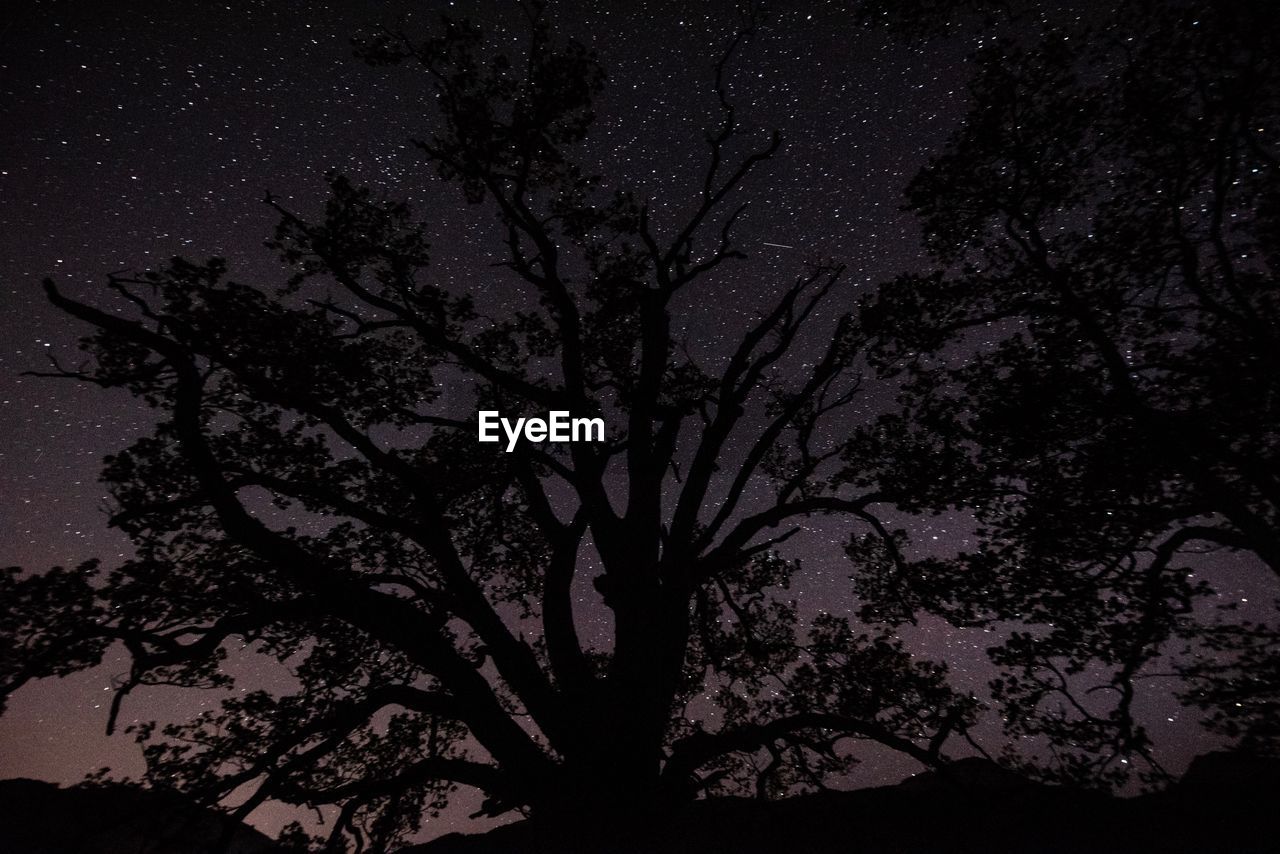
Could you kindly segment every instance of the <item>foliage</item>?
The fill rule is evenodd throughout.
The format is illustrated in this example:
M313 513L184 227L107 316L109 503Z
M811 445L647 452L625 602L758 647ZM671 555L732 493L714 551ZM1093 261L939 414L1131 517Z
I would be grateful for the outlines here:
M978 548L952 559L925 559L908 567L886 560L860 583L871 615L900 620L923 608L963 625L1021 624L992 654L1010 672L993 686L1013 735L1047 735L1060 752L1060 773L1089 783L1105 779L1123 757L1147 755L1150 739L1133 714L1135 686L1176 650L1176 637L1203 638L1205 608L1194 603L1208 588L1193 555L1206 550L1248 551L1273 573L1280 572L1280 302L1277 298L1280 101L1280 18L1266 5L1151 2L1065 28L1022 20L1020 39L999 39L978 50L970 114L945 148L907 189L937 269L887 282L861 313L880 372L903 379L902 406L854 441L882 461L879 488L922 509L971 508L981 525ZM1234 649L1256 660L1275 656L1274 626L1208 629L1215 653L1190 666L1196 703L1230 709L1231 733L1273 720L1279 695L1271 683L1222 668ZM1240 693L1249 693L1248 723L1241 723Z
M833 513L883 532L871 510L881 499L840 474L840 445L828 430L856 400L862 337L849 314L826 327L816 319L843 286L838 265L804 269L723 354L695 358L671 332L690 292L717 280L736 260L734 191L780 147L776 133L747 151L727 89L727 66L756 27L750 20L715 66L718 124L707 133L708 165L689 218L663 229L626 187L611 189L577 162L604 74L590 50L558 39L535 7L523 56L492 55L479 28L449 18L426 40L387 30L359 41L358 52L373 65L411 65L432 85L438 121L419 149L466 201L494 212L504 275L532 298L522 301L474 274L469 288L434 283L427 230L407 204L382 199L342 175L329 176L330 200L314 221L268 198L282 218L271 243L290 272L280 288L237 282L218 258L108 280L123 309L92 306L46 285L52 303L94 329L84 342L91 366L57 374L131 392L156 410L156 431L108 459L104 476L116 504L111 521L134 539L137 555L114 568L6 576L7 636L23 654L5 662L6 693L29 680L96 664L110 643L123 642L133 661L113 708L138 684L224 689L234 682L228 651L283 662L296 682L294 693L238 692L184 724L137 726L151 781L248 812L267 799L333 809L329 845L386 848L464 784L486 793L485 811L607 817L730 790L771 796L821 784L848 766L856 740L873 740L932 764L944 761L943 742L970 722L975 703L947 689L943 667L915 660L896 642L825 615L808 622L786 591L800 565L777 552L804 517ZM514 454L476 441L472 408L496 408L511 417L560 409L608 420L607 442L519 446ZM610 643L593 648L579 637L585 619L603 614L613 627ZM295 826L290 844L310 844Z

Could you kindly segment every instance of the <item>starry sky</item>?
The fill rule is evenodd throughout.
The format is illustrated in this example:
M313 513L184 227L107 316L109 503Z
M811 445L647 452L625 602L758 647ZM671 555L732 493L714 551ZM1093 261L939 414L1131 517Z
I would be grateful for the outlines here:
M17 0L0 26L0 507L0 561L32 568L126 555L129 542L106 526L103 487L96 481L102 457L148 431L149 414L126 394L20 375L46 367L48 355L75 366L78 329L46 304L37 286L48 275L74 297L97 298L106 273L157 265L176 254L226 257L237 279L272 284L283 280L272 253L261 245L276 217L261 201L268 189L294 210L312 210L323 197L323 171L333 168L412 203L433 224L434 266L444 278L463 277L494 258L489 215L466 207L424 165L408 138L430 131L421 81L410 74L369 69L351 58L349 37L370 24L429 20L438 10L473 14L505 36L506 3L388 2L80 2L73 0ZM970 36L912 48L854 24L846 3L796 0L775 14L736 68L732 91L748 130L782 129L787 145L746 195L753 203L740 231L749 271L689 317L686 333L714 351L804 260L832 258L847 265L854 292L924 263L913 218L901 210L903 186L963 116ZM702 153L699 140L715 108L710 64L738 21L728 2L571 0L551 4L558 28L598 50L610 76L587 157L654 200L658 224L687 205ZM22 689L0 724L0 777L33 776L68 783L105 764L120 774L140 774L141 760L129 736L103 737L110 677L125 667L120 656L91 671ZM960 685L980 690L989 675L982 652L991 639L925 622L906 637L915 650L950 661ZM809 588L832 610L847 610L848 569L840 564L844 530L817 526L808 539ZM1151 707L1154 736L1174 769L1209 745L1188 714L1157 698ZM185 717L209 700L151 688L130 698L125 719ZM965 519L942 516L914 529L919 539L943 549L964 545ZM859 783L891 782L916 769L897 760L873 758L859 769ZM1244 558L1221 557L1213 570L1230 579L1251 577ZM1233 580L1222 588L1226 597L1248 598L1247 583ZM248 671L244 682L270 678Z

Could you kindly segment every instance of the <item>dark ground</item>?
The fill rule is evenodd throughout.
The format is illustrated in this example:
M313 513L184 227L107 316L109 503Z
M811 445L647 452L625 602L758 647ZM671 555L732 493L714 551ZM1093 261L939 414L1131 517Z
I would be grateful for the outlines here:
M1280 761L1221 753L1198 757L1180 783L1160 793L1126 799L1030 783L981 759L957 762L949 781L934 773L919 775L895 786L822 794L763 804L747 800L702 802L695 811L648 825L606 828L594 834L551 832L526 823L509 825L479 836L449 835L401 854L696 854L853 854L923 854L929 852L1000 854L1138 854L1245 854L1280 851L1280 817L1275 802L1280 790Z
M231 822L225 815L196 806L176 792L151 790L115 784L59 788L51 783L28 779L0 780L0 854L196 854L211 850L230 823L234 836L228 854L269 854L276 849L271 839L248 826Z
M478 835L451 834L399 854L696 854L923 854L927 852L1002 854L1243 854L1280 852L1280 813L1274 804L1280 791L1280 761L1219 752L1198 758L1180 782L1160 793L1125 799L1027 782L982 760L962 760L946 775L924 773L895 786L821 794L768 803L748 800L703 801L683 814L666 814L651 821L592 828L589 815L575 828L555 830L524 821ZM209 854L226 820L171 793L111 785L63 789L34 780L0 780L0 854ZM233 854L271 854L273 845L255 830L241 826L236 832Z

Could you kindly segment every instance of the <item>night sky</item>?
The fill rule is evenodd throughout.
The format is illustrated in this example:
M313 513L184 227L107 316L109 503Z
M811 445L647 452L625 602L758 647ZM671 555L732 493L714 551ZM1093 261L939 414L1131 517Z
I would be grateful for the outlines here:
M235 279L268 283L284 280L273 254L262 246L276 219L261 200L268 189L294 210L311 211L323 197L323 171L333 168L411 202L432 227L433 268L442 281L473 287L496 253L490 212L466 208L455 188L442 186L407 140L430 131L421 79L400 69L375 71L352 59L348 40L357 29L411 13L424 24L436 11L467 12L462 2L345 3L27 2L10 3L0 37L0 561L37 569L101 556L107 563L129 551L124 535L107 529L98 472L102 457L148 431L149 413L125 394L19 375L46 367L49 354L75 366L79 329L45 303L38 282L50 275L73 297L102 301L105 273L161 264L172 255L227 257ZM733 89L745 126L782 129L787 146L754 183L739 240L751 256L734 281L691 312L689 338L713 353L804 260L832 258L847 265L857 290L924 264L914 218L900 210L902 186L940 145L965 110L968 37L911 49L853 23L846 3L797 0L775 14L736 70ZM715 108L709 66L737 22L730 3L602 2L552 3L559 29L599 50L610 77L588 151L614 181L625 178L670 214L689 202L701 159L700 134ZM120 655L99 669L23 688L0 723L0 777L29 776L70 783L105 764L121 775L140 775L142 759L129 736L103 737L110 677L125 667ZM853 607L841 551L845 530L833 523L814 529L798 550L809 568L795 583L822 608L844 613ZM980 691L990 674L982 652L991 638L926 622L906 636L915 651L950 662L958 685ZM1159 755L1176 771L1213 744L1157 685L1147 709ZM1243 557L1218 556L1205 568L1227 601L1267 598L1262 575ZM127 700L123 720L182 717L215 698L147 688ZM917 539L943 551L965 546L966 521L943 516L911 525ZM861 765L856 784L892 782L917 769L909 762L886 758ZM247 688L274 678L251 668L242 673ZM504 4L492 3L478 17L491 20ZM450 817L427 834L458 826Z

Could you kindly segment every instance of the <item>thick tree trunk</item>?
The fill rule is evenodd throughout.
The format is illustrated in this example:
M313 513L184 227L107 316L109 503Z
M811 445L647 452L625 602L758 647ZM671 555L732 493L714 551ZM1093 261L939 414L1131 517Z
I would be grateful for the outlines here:
M688 629L687 608L662 595L661 587L647 578L638 584L633 575L632 585L621 598L624 604L615 609L616 641L613 663L607 676L597 685L595 701L585 705L578 727L578 753L565 759L555 791L544 793L533 810L540 820L619 821L641 818L676 807L689 794L663 777L664 746L673 700L679 687Z

